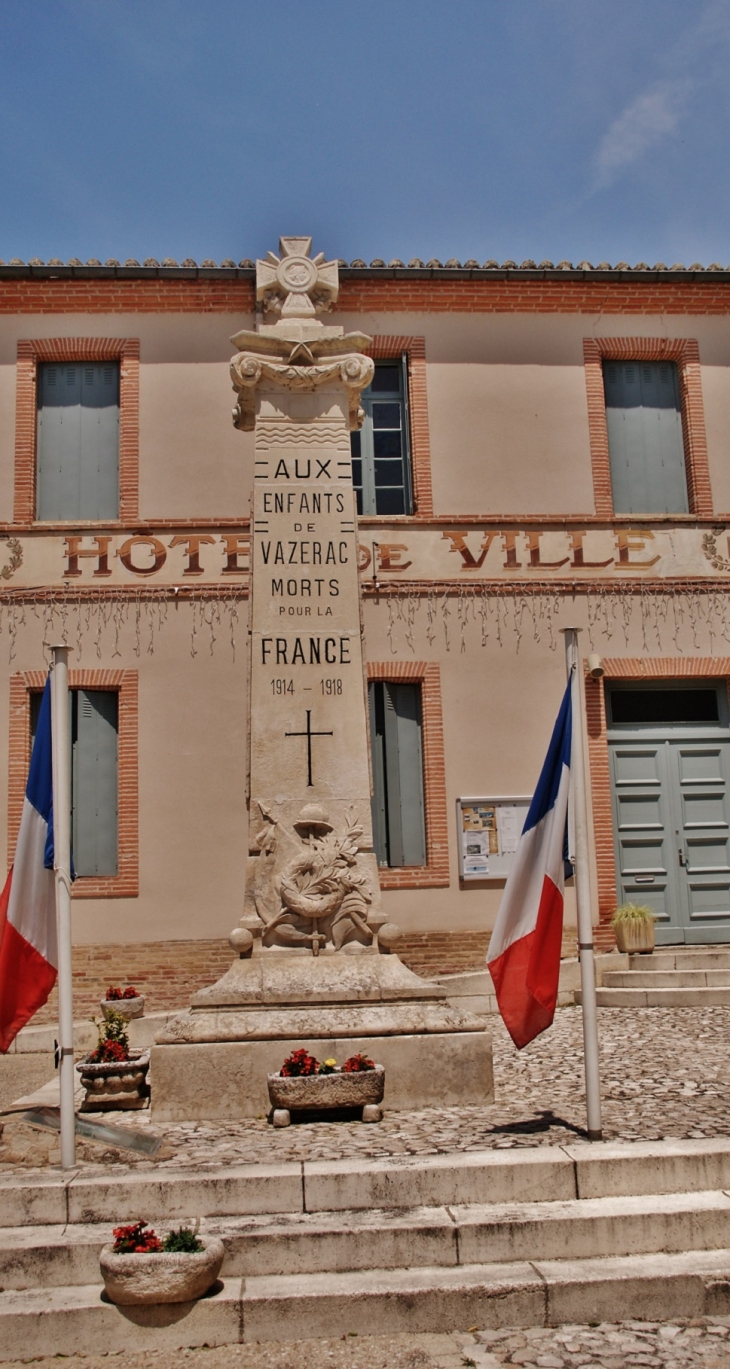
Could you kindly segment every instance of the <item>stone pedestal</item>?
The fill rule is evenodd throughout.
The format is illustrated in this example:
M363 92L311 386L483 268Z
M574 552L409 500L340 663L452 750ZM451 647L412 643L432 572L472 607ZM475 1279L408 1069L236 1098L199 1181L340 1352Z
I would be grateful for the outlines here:
M281 239L281 255L256 264L259 306L280 319L235 336L231 375L238 398L233 420L238 428L255 430L255 470L251 527L249 849L243 917L229 939L239 958L220 982L196 995L189 1011L167 1024L151 1053L154 1115L169 1119L256 1116L268 1110L266 1079L294 1048L305 1046L323 1059L364 1052L387 1068L386 1108L412 1108L460 1102L489 1102L492 1096L491 1051L484 1018L448 1006L444 989L419 979L395 955L400 933L383 915L372 833L367 711L357 560L357 522L349 434L363 420L358 400L374 374L366 336L323 325L315 315L337 299L337 263L310 257L311 239Z

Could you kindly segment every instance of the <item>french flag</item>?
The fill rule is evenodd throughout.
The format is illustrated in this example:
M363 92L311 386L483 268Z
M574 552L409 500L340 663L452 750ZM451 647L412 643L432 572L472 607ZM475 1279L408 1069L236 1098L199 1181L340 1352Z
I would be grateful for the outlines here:
M572 714L570 681L564 696L541 773L508 877L487 954L487 964L494 984L500 1013L515 1045L521 1049L552 1024L557 1001L564 904L565 854L570 780Z
M14 862L0 898L0 1051L6 1052L18 1032L47 1000L56 981L58 963L54 863L52 793L51 704L49 677L44 690L32 754Z

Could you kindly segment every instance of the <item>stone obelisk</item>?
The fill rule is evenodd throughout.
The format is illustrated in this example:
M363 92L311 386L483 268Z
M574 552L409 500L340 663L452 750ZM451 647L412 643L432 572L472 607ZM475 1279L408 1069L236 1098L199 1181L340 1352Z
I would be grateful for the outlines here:
M338 263L311 256L311 238L282 238L279 253L257 263L258 328L235 334L231 376L237 396L234 424L256 434L251 536L249 798L249 849L243 917L229 939L238 956L220 982L195 994L190 1010L167 1024L153 1049L153 1111L166 1119L259 1115L267 1109L266 1079L297 1046L341 1061L361 1050L386 1066L386 1107L413 1108L463 1101L488 1102L492 1096L491 1048L485 1019L449 1005L445 990L414 975L395 954L400 933L383 915L372 838L366 697L357 562L357 534L349 433L361 423L360 395L373 376L367 336L324 324L318 316L337 301Z

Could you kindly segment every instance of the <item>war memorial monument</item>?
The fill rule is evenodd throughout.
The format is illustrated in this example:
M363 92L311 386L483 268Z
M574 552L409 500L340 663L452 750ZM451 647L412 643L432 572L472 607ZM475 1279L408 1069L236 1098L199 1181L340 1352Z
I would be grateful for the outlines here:
M338 263L311 256L311 238L282 238L279 253L257 263L258 330L237 332L230 373L237 396L234 425L255 432L255 472L251 514L250 683L248 803L249 849L243 916L229 938L237 958L219 982L196 993L189 1009L172 1020L158 1036L152 1054L154 1118L173 1120L257 1116L268 1110L266 1078L298 1046L339 1060L361 1051L386 1067L385 1107L397 1109L493 1101L491 1046L486 1017L451 1007L441 986L418 978L397 956L400 932L383 914L372 836L371 787L350 435L362 420L359 397L374 375L368 336L324 324L319 318L338 298Z

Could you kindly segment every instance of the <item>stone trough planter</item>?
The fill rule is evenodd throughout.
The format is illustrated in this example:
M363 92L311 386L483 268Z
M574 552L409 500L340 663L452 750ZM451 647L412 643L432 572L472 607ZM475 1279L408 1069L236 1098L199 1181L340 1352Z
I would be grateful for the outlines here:
M174 1303L188 1302L202 1297L218 1279L224 1256L224 1247L221 1239L201 1237L204 1250L191 1253L156 1252L152 1253L115 1253L111 1244L104 1246L100 1256L100 1266L107 1296L113 1303L121 1305Z
M129 1061L121 1063L92 1063L87 1058L76 1065L86 1092L79 1111L137 1110L148 1106L150 1091L147 1081L150 1059L149 1051L131 1050Z
M299 1077L286 1077L278 1073L267 1076L269 1097L273 1110L273 1125L282 1127L290 1124L292 1112L324 1111L347 1108L361 1108L363 1122L379 1122L382 1118L381 1104L384 1096L385 1072L383 1065L375 1065L374 1069L350 1073L340 1072Z
M142 993L133 998L111 999L100 999L100 1008L104 1017L108 1018L111 1011L117 1013L127 1020L142 1017L144 1012L145 997Z

